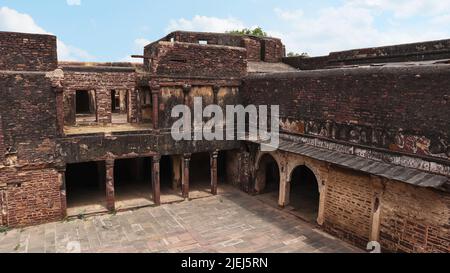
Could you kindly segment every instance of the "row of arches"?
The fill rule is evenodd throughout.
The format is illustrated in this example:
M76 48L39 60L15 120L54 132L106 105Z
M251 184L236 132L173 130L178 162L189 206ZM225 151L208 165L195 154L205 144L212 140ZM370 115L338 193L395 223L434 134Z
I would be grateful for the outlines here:
M287 185L281 185L281 178L286 171L271 154L263 154L257 163L255 187L255 192L260 195L265 195L270 196L279 203L280 195L284 193L284 198L283 203L292 211L297 215L309 222L314 222L318 219L320 199L320 192L318 179L312 170L305 165L297 165L288 175Z

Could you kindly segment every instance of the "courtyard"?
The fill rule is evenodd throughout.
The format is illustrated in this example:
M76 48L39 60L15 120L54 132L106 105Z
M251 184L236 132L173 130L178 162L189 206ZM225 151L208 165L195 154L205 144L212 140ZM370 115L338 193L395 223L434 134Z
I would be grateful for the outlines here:
M360 252L362 251L321 231L315 226L306 222L287 212L265 203L262 199L255 198L231 187L221 188L219 196L211 196L183 202L168 204L158 207L149 207L113 214L107 214L47 224L28 228L11 230L0 234L0 253L129 253L300 253L347 253Z

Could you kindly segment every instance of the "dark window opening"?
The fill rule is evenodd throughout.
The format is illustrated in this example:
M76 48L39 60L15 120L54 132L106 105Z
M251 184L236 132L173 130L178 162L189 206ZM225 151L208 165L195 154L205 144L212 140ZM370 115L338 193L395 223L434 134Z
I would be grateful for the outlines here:
M111 109L112 113L118 113L120 109L120 108L117 107L120 106L120 98L118 93L117 95L115 90L112 90L111 93Z
M152 121L152 114L153 116L152 107L152 98L151 93L149 88L148 87L140 90L140 103L141 119L142 123L151 123Z
M76 91L76 114L92 114L92 110L90 98L89 93L87 90L80 90Z

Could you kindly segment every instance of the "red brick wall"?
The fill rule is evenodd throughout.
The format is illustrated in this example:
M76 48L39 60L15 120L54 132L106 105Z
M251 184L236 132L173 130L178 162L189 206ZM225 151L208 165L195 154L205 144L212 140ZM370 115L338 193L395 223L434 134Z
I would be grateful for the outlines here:
M307 58L301 57L292 57L284 58L283 62L302 70L308 70L321 69L347 65L365 65L374 63L413 62L433 60L448 59L450 58L450 39L444 40L407 44L370 48L357 49L331 53L327 56Z
M184 43L158 42L145 48L145 56L151 57L151 67L149 67L149 60L146 60L146 67L152 73L158 75L163 75L179 77L211 77L226 78L233 77L238 78L243 77L246 73L247 67L246 54L246 50L241 48L215 45L205 45Z
M264 39L262 40L264 51L263 61L272 63L281 62L281 61L284 56L284 52L283 45L280 40L270 39Z
M5 87L0 89L0 113L2 120L3 143L5 148L17 155L19 164L50 162L54 160L56 148L56 138L58 134L56 107L56 95L52 87L51 80L47 78L44 73L32 73L21 72L12 74L6 73L0 75L0 86Z
M0 70L25 71L50 71L57 68L57 61L56 40L56 36L18 33L6 32L0 32Z
M450 253L450 193L439 192L429 189L419 188L404 184L392 182L388 182L382 200L381 223L381 237L380 242L383 248L388 251L399 252L411 252L415 253L430 252L434 253L439 252L446 253Z
M24 171L17 171L12 168L8 169L4 169L0 171L0 181L6 181L8 185L5 190L6 196L2 206L7 208L7 213L7 225L11 227L34 225L52 221L60 220L62 216L60 192L60 183L57 171L53 169L44 169Z
M244 38L243 43L244 41L244 45L247 50L247 60L256 62L261 61L262 58L261 53L261 41L255 39L249 38Z
M4 144L3 127L2 117L0 113L0 165L1 165L4 159L5 154L6 150Z
M325 221L324 226L325 230L336 236L363 248L367 247L371 225L372 201L372 191L370 187L370 178L368 175L360 174L342 169L337 169L329 174L329 179L327 183L327 189L325 201Z
M136 75L133 68L122 72L120 70L112 68L92 67L66 67L62 67L64 71L64 108L65 124L72 125L75 123L75 95L77 90L95 90L97 103L98 122L103 123L111 123L111 90L127 90L129 95L130 104L132 106L130 113L130 123L136 123L138 118L137 101L137 94L135 90L136 82Z
M267 105L281 105L280 112L283 130L292 133L302 134L355 144L379 148L390 151L401 152L417 156L430 156L450 160L450 125L448 117L450 116L450 95L447 88L450 84L450 73L449 66L444 66L352 69L343 70L339 69L318 71L309 71L258 76L251 76L245 79L241 94L246 104Z

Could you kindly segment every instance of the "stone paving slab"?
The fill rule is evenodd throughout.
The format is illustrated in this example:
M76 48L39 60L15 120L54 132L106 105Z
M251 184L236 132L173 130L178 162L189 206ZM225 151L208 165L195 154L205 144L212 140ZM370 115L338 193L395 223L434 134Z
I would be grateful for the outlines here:
M250 253L345 253L360 252L362 251L319 230L313 226L289 214L267 205L255 198L231 188L219 196L211 197L156 207L152 207L110 215L93 216L86 219L52 223L24 229L16 229L0 235L0 253L117 253Z

